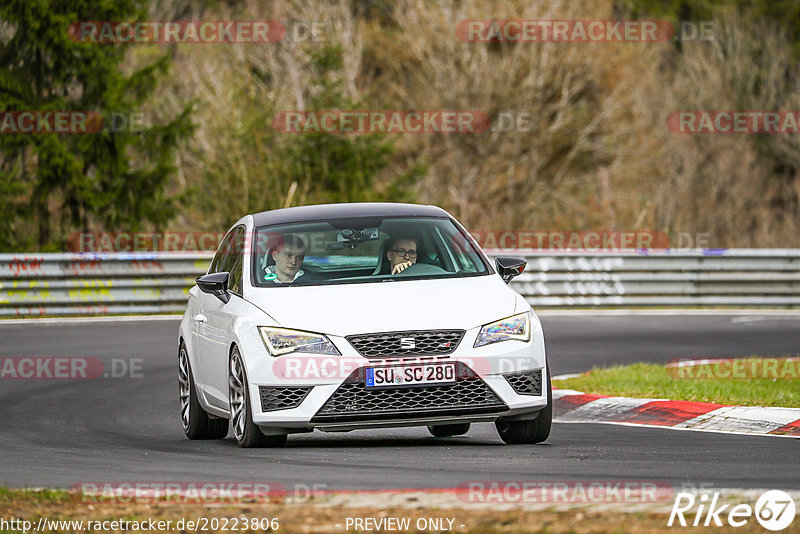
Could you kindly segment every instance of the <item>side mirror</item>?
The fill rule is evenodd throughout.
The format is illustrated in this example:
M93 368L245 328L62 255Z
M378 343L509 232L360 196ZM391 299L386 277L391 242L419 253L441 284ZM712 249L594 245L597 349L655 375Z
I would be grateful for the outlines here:
M219 272L205 275L196 279L196 283L200 290L206 293L214 295L224 303L228 303L230 299L230 295L228 291L229 272Z
M517 257L497 257L495 260L496 267L503 280L508 283L515 277L523 273L527 265L527 261L525 259Z

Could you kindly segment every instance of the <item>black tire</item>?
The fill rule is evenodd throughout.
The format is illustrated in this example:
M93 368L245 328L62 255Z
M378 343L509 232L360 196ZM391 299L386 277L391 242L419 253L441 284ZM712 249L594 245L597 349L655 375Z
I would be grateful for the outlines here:
M234 345L229 362L229 400L231 407L231 419L234 435L240 447L244 448L267 447L279 447L285 445L287 438L287 434L269 435L264 435L252 419L252 414L246 370L238 348ZM237 410L239 403L241 403L241 409Z
M470 423L462 423L460 424L428 425L429 432L435 437L441 438L446 437L458 436L466 434L470 428Z
M181 404L181 418L184 431L187 437L192 440L211 439L222 439L226 437L228 432L228 420L211 416L203 409L198 400L192 371L185 345L181 343L179 350L179 397Z
M544 409L539 411L537 417L533 419L514 421L506 421L499 419L495 424L499 435L506 444L534 444L544 442L549 436L552 424L553 409L552 388L549 368L548 366L547 377L547 388L548 402Z

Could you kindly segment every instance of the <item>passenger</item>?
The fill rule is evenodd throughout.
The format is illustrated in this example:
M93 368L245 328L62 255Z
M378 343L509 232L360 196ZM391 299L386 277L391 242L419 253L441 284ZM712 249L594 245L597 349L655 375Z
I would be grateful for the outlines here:
M287 283L291 284L304 276L305 272L301 269L306 251L306 244L300 237L294 235L280 236L277 244L268 252L276 264L265 266L265 280L283 284Z
M389 243L387 248L386 257L389 262L389 272L393 275L400 273L415 263L417 259L418 251L417 241L413 238L401 237L392 239Z

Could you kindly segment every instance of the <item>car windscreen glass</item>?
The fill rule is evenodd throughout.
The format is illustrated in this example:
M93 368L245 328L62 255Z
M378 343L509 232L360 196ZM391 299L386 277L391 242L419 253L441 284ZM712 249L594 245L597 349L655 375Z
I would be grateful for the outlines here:
M482 275L491 272L482 257L455 224L448 218L399 217L373 218L366 219L336 219L257 228L254 235L253 274L254 285L266 287L360 283L414 279L447 278Z

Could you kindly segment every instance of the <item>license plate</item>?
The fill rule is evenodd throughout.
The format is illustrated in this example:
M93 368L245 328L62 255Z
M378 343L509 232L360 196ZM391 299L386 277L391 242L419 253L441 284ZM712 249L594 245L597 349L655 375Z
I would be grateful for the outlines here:
M421 364L402 366L367 368L365 384L367 388L394 387L439 384L454 384L456 380L456 373L455 364L450 363L442 364Z

